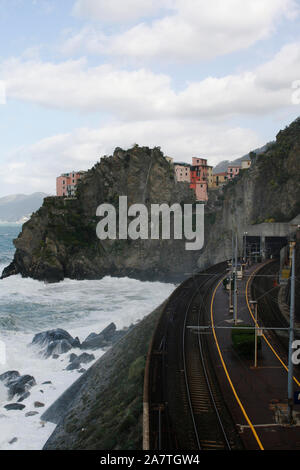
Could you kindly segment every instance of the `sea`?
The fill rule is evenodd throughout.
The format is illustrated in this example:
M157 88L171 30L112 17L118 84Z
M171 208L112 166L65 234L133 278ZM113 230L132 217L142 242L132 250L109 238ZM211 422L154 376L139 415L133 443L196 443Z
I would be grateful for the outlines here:
M119 330L136 323L152 311L166 299L175 288L174 284L155 282L144 282L132 279L106 277L100 280L87 280L79 281L67 279L59 283L49 284L16 275L0 281L0 347L3 351L0 355L0 374L13 370L17 371L22 375L32 375L37 383L30 391L30 396L22 402L26 407L21 411L8 411L3 407L18 400L8 401L7 388L0 381L0 450L41 450L55 428L55 424L41 421L41 415L80 375L78 371L67 371L70 353L63 354L57 359L43 357L38 348L30 346L35 333L57 328L64 328L74 337L78 336L82 342L91 332L98 333L113 321ZM21 225L13 224L0 224L0 272L10 263L14 254L13 241L21 231ZM98 350L92 352L96 359L87 366L91 365L106 351ZM45 406L36 409L34 403L38 401ZM27 413L32 411L39 412L35 415L26 417Z

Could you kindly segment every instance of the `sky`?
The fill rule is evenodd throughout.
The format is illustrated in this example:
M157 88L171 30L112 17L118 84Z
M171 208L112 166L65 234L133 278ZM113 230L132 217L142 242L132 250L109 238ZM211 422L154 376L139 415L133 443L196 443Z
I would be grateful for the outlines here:
M19 193L29 194L38 191L54 194L56 177L64 172L89 169L104 155L111 155L116 147L128 148L137 143L141 146L160 146L165 155L189 162L193 156L205 157L211 165L239 157L275 138L276 134L300 115L300 0L25 0L0 0L0 196Z

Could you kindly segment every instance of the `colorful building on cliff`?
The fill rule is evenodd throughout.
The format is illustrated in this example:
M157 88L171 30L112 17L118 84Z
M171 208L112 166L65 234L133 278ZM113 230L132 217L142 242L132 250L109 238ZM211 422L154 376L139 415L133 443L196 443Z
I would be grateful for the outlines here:
M205 202L208 200L208 187L212 185L212 167L207 164L207 159L199 158L194 156L192 160L192 165L190 168L190 186L195 192L197 200Z
M227 182L227 172L221 172L213 174L213 183L212 187L215 188L217 188L223 185Z
M174 169L177 181L190 183L190 186L195 192L197 200L205 202L208 200L208 188L212 188L215 189L225 184L237 176L241 170L248 169L251 165L251 158L245 158L238 164L229 164L227 168L225 166L222 172L213 173L213 167L207 164L207 159L196 157L192 157L192 164L181 162L174 162Z
M177 162L175 163L174 164L174 168L176 179L179 182L186 182L190 183L190 169L191 165L187 163L183 162Z
M242 162L242 166L241 167L242 169L246 169L250 168L251 164L252 163L250 158L246 158L248 159L244 159Z
M190 188L194 190L196 196L196 200L206 202L208 199L208 187L212 186L213 182L212 167L207 164L207 159L193 157L192 161L192 165L184 162L174 162L174 169L177 182L185 182L190 184Z
M56 183L56 195L62 197L74 197L76 192L76 189L78 182L82 177L85 172L81 171L77 172L74 171L70 173L65 173L58 177L57 176Z
M234 178L239 174L241 167L241 165L229 165L227 169L227 180L230 180Z

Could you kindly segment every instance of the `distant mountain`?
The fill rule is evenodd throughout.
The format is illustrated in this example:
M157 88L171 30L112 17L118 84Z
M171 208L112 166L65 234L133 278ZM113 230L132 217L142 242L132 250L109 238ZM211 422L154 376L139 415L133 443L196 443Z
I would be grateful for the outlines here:
M237 165L241 163L243 161L248 159L250 155L250 153L247 154L232 161L226 160L222 161L216 165L213 169L213 174L224 172L227 172L227 169L229 165ZM273 142L270 142L264 145L264 146L254 150L252 151L258 155L259 155L265 152Z
M26 195L22 194L11 195L4 197L0 198L0 222L9 222L14 223L18 222L22 223L29 219L32 213L39 209L43 203L43 199L48 195L45 193L37 192L30 195Z

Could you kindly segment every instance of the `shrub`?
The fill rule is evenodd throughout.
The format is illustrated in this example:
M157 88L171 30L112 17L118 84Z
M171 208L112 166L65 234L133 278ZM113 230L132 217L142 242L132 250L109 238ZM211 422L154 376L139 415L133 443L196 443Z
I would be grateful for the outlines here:
M250 325L244 325L242 326L234 327L232 330L232 341L234 350L240 355L248 358L252 358L254 354L255 340L255 331L244 328ZM257 344L258 350L261 350L261 337L257 337Z

